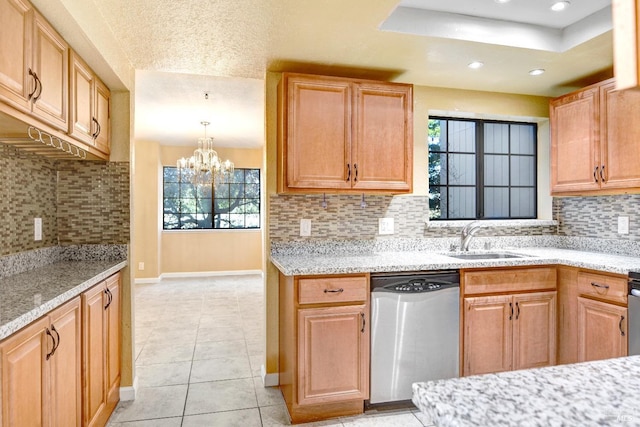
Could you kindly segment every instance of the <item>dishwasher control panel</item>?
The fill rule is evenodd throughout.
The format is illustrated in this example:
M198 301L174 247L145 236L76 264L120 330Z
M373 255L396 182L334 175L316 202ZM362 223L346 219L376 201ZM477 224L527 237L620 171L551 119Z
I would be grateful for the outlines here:
M384 286L383 289L390 291L397 292L425 292L437 290L441 289L443 286L450 285L450 283L442 282L438 282L413 281L411 282L396 284L392 284Z

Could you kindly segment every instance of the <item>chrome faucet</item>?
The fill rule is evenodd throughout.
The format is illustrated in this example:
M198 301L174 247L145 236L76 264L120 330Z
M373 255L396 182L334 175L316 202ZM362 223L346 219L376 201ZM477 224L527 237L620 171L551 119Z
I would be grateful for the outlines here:
M469 251L469 246L471 239L474 235L484 224L480 221L473 221L463 227L461 234L461 243L460 247L461 251Z

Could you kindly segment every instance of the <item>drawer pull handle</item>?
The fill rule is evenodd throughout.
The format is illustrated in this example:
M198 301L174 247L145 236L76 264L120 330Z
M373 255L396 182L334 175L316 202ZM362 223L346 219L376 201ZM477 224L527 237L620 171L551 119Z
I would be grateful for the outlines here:
M609 285L596 283L597 282L591 282L591 285L598 288L609 289L610 287Z
M324 293L340 293L344 292L344 289L342 288L338 288L340 289L326 289L325 288Z
M622 324L625 318L624 316L619 316L621 317L619 323L619 327L621 334L621 336L625 336L625 333L622 328Z

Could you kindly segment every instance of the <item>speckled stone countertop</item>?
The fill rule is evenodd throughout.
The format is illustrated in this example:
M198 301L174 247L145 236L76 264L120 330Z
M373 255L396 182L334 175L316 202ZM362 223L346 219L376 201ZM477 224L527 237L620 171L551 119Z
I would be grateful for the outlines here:
M61 261L42 266L31 270L0 279L0 341L35 320L120 270L127 265L127 261Z
M412 271L493 267L506 267L530 265L545 265L556 264L590 269L626 275L630 270L640 270L640 258L576 250L549 248L515 248L489 251L522 255L521 258L492 259L484 260L461 260L447 256L447 252L417 251L376 252L348 254L344 253L308 254L271 254L271 262L285 275L306 275ZM472 251L469 253L482 253L482 251Z
M622 358L541 368L418 383L413 384L413 402L423 412L429 415L437 427L493 426L640 426L640 408L637 403L640 392L640 355Z

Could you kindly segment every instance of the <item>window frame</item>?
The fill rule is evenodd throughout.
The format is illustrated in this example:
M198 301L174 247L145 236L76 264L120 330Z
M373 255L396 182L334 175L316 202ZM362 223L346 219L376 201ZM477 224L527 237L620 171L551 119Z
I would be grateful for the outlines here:
M220 184L211 184L210 189L203 190L206 194L210 190L210 197L200 197L201 190L195 189L194 198L190 197L185 197L185 199L194 199L196 204L196 212L187 212L194 215L203 214L210 214L210 221L211 225L207 227L182 227L182 223L180 219L178 221L178 226L174 228L168 228L165 215L175 215L179 218L183 217L183 212L181 208L181 190L182 178L177 170L177 166L162 166L162 198L161 211L162 231L174 232L175 231L194 231L198 232L207 231L218 231L223 230L258 231L262 229L262 211L263 207L262 192L262 172L261 168L235 168L235 171L244 171L244 177L242 182L227 182ZM230 191L224 196L216 198L216 191L220 192L216 187L223 185L229 186L234 184L248 184L257 185L258 191L257 197L242 197L241 200L252 200L257 201L257 212L249 213L244 212L238 215L243 215L245 220L243 227L216 227L216 223L221 222L216 220L216 215L222 215L222 213L216 211L216 200L233 200L238 198L231 197ZM179 188L179 197L168 197L166 193L167 189L167 184L178 184ZM177 200L180 207L177 211L166 211L166 204L168 199ZM247 215L257 215L258 221L257 227L246 227L246 221ZM166 169L176 170L175 175L179 176L177 181L166 181ZM202 208L202 213L198 212L197 207L202 199L211 201L207 212ZM253 171L257 173L258 182L246 182L246 175L247 171Z
M449 117L439 115L428 117L428 123L432 120L463 122L470 122L475 124L475 152L459 151L449 151L448 143L446 151L431 151L428 139L427 144L429 158L433 152L440 154L475 154L475 177L475 217L450 218L447 211L447 217L433 218L429 214L429 221L508 220L524 220L537 219L538 203L538 149L539 145L538 130L538 124L534 122L468 118L458 117ZM534 163L532 180L533 184L529 186L511 184L512 180L511 173L508 174L508 186L485 185L485 136L484 128L485 124L492 124L509 125L509 148L507 154L499 154L507 156L509 166L513 156L524 157L532 157ZM508 194L509 216L486 216L484 188L508 188ZM511 125L522 125L531 126L533 131L533 154L516 154L511 151ZM511 216L511 192L512 188L531 188L533 192L533 216ZM462 187L470 187L470 185L450 185L447 179L447 184L437 186L446 188L449 196L449 188ZM431 185L429 181L429 194L431 197ZM429 176L431 172L428 165L427 170ZM498 153L489 153L493 155Z

